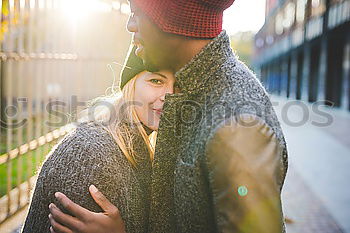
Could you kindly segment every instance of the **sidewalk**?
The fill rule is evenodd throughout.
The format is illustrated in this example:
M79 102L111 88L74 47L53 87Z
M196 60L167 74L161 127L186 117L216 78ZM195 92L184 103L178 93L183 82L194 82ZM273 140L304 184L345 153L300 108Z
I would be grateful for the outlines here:
M307 111L301 111L301 106L294 106L290 108L287 115L289 120L293 122L300 122L303 116L309 120L301 126L295 127L288 124L288 120L283 120L281 111L286 105L286 100L273 96L272 100L278 102L279 106L275 108L285 134L289 153L289 163L290 165L282 195L282 199L285 216L294 222L287 225L287 233L337 233L339 232L350 233L350 147L350 113L341 110L326 108L320 108L321 111L330 115L333 119L332 123L326 127L315 126L314 122L326 122L325 116L313 111L310 104L303 102L300 104L307 107Z

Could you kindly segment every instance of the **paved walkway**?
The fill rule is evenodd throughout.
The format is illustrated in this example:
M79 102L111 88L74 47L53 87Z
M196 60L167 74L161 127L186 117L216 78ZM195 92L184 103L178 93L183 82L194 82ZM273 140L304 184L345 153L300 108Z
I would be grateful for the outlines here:
M312 110L312 106L299 101L299 105L293 104L286 115L286 99L274 97L272 99L280 104L275 110L279 117L285 134L288 147L290 167L283 192L282 200L286 217L290 219L292 223L287 224L287 233L337 233L339 232L350 233L350 117L350 113L345 111L327 108L321 108L322 114ZM328 126L324 127L315 126L315 123L323 123L327 121L327 116L331 117L332 121ZM301 126L293 126L287 121L300 122L304 116L307 122ZM282 112L288 117L283 118ZM301 111L303 105L304 110Z

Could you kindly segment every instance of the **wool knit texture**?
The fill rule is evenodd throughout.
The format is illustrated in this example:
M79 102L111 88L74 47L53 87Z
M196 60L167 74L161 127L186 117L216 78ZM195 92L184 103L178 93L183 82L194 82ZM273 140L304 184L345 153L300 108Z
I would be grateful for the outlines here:
M223 11L233 4L234 0L146 0L132 0L133 3L144 13L163 31L169 33L198 38L214 38L220 33L222 29Z
M231 49L229 38L225 31L223 31L185 66L175 74L181 93L166 96L158 133L155 157L152 172L151 204L150 213L150 232L205 233L223 232L222 226L226 225L226 218L217 214L220 210L215 208L213 203L218 197L213 195L213 191L209 184L212 180L213 169L207 165L206 148L208 142L227 119L234 118L242 114L249 114L257 117L278 141L281 153L275 155L279 164L275 179L281 191L287 169L287 149L282 130L268 95L261 83L245 64L239 61ZM254 142L254 138L246 144L242 144L242 147ZM222 177L222 179L233 178L235 177ZM227 192L231 187L221 192ZM279 219L283 225L283 218Z
M49 212L49 204L54 203L64 210L62 206L58 204L54 196L55 192L59 191L65 194L76 203L94 212L102 212L101 208L96 204L89 193L88 188L91 184L95 185L113 204L119 208L128 233L133 233L147 232L148 221L150 176L151 172L151 164L148 151L141 137L136 132L133 134L135 139L135 150L138 156L137 159L138 164L137 168L132 167L123 154L110 133L106 131L102 125L98 123L90 122L78 125L76 129L67 135L52 149L42 167L37 180L27 217L23 229L24 233L45 233L49 232L50 223L48 218Z

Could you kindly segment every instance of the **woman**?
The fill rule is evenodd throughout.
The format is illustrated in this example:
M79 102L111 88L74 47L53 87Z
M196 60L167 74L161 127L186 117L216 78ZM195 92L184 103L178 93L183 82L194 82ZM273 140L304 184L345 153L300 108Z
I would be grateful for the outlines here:
M93 106L86 111L86 116L73 132L69 133L49 154L40 171L26 220L22 232L50 232L49 212L48 205L54 201L61 209L65 209L57 203L54 196L55 192L60 191L64 193L76 203L94 212L98 212L102 210L89 195L89 185L94 184L114 205L118 207L127 232L147 232L148 218L150 177L154 152L154 145L149 134L153 131L157 130L164 101L165 93L172 93L175 79L171 73L164 71L158 73L140 72L143 68L141 59L130 55L121 79L121 92L98 100ZM129 66L135 70L128 70Z

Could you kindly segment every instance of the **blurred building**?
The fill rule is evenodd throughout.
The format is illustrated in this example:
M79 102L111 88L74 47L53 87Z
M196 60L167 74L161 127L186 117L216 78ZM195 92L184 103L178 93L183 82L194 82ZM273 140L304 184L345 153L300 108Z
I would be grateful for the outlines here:
M255 54L254 65L262 80L269 92L294 99L299 99L310 102L328 100L327 104L336 106L350 110L350 73L349 69L350 65L349 57L350 51L350 0L267 0L265 24L255 36Z

